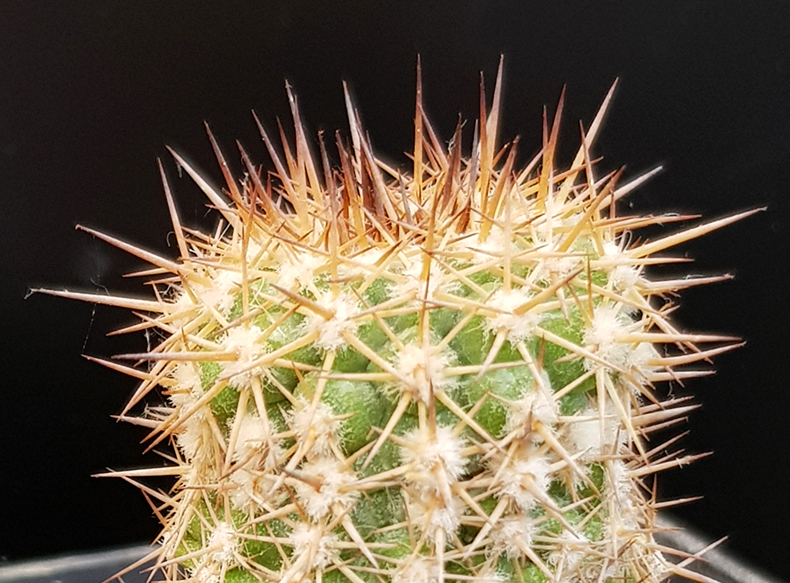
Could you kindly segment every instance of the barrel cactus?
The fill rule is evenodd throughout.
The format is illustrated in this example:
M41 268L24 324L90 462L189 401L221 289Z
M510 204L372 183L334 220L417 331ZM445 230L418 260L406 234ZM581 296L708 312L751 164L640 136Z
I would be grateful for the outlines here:
M145 367L101 361L142 381L122 417L150 428L149 448L173 446L170 466L116 473L140 485L154 504L163 529L151 556L165 581L317 583L570 582L659 582L673 573L703 581L656 542L655 474L696 458L667 452L674 442L650 438L681 419L694 405L665 395L660 384L708 373L694 366L738 345L736 338L683 332L671 322L668 294L727 277L648 278L644 268L677 260L659 253L745 217L746 212L645 241L631 235L642 227L691 219L680 215L634 216L616 213L617 202L653 173L621 183L621 171L600 175L591 151L612 92L581 137L581 148L567 169L554 166L562 99L551 122L544 116L542 149L525 168L517 167L517 141L498 147L501 71L488 109L482 87L480 116L465 155L460 123L448 145L439 139L423 113L419 76L410 172L395 169L376 157L349 99L350 140L338 134L330 157L325 138L307 139L296 100L288 90L296 137L276 145L256 119L274 169L262 172L241 149L246 175L236 182L209 132L227 186L219 192L174 151L175 159L206 195L222 220L213 235L184 228L163 171L162 176L179 251L178 259L167 259L87 228L90 233L151 263L144 275L156 279L151 300L47 290L56 295L129 308L142 315L138 329L156 330L161 341L147 353L122 356ZM168 493L143 485L146 476L174 475L176 483ZM130 417L130 409L148 401L142 417Z

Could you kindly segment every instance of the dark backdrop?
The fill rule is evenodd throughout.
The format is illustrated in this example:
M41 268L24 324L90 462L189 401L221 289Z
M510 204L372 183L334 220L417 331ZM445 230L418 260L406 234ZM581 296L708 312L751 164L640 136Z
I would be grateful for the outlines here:
M520 134L525 157L538 151L542 105L554 106L564 83L569 88L563 137L568 153L577 142L578 119L589 121L614 78L622 81L597 149L608 169L627 163L627 177L663 163L665 171L630 198L634 210L700 212L712 217L765 204L769 211L685 247L696 273L735 272L736 281L686 293L677 318L688 329L730 332L747 338L747 347L718 359L718 376L688 384L705 406L690 418L689 452L716 451L715 455L661 479L661 496L705 495L705 500L676 511L713 537L730 534L729 548L790 579L787 527L790 523L789 389L787 381L789 209L790 156L790 3L781 0L497 1L489 0L354 2L289 0L160 1L4 1L0 10L0 262L0 555L12 559L148 540L158 527L140 493L120 481L91 479L91 473L152 463L139 455L141 432L112 420L134 387L128 379L83 360L79 354L106 355L144 348L145 337L105 338L105 333L133 320L123 311L41 296L24 299L27 288L38 285L90 290L139 290L137 282L119 277L141 264L72 228L80 222L173 256L175 251L155 161L163 156L187 226L213 224L193 183L179 175L163 145L170 144L220 182L202 123L208 120L238 171L233 140L240 139L259 162L266 158L249 112L253 107L271 128L276 117L288 118L284 79L296 88L310 131L345 129L341 80L348 80L377 150L400 165L411 146L416 54L422 54L426 107L444 137L448 139L459 113L469 120L476 114L478 74L482 69L492 81L500 54L505 54L504 137Z

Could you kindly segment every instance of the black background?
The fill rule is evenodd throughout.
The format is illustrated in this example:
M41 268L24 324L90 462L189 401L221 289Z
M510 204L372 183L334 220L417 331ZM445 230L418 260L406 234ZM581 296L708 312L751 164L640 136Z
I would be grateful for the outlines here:
M80 222L174 257L176 252L155 161L164 158L186 225L211 227L213 220L191 180L179 176L163 145L173 145L218 184L220 179L202 123L208 120L236 170L240 170L233 140L239 139L259 163L267 160L249 112L254 108L269 128L288 116L284 79L295 87L310 131L346 129L341 80L348 81L378 153L404 167L411 144L416 54L422 55L426 111L447 140L460 113L470 121L476 114L479 70L485 71L491 88L500 53L505 55L503 138L519 135L525 158L539 150L542 105L553 110L564 83L568 89L563 138L565 160L578 142L578 120L589 121L614 78L622 80L597 147L607 170L627 163L626 177L662 164L666 170L630 198L634 212L682 211L717 216L766 204L769 211L680 249L697 260L693 273L736 273L736 281L687 292L676 318L686 329L741 334L748 342L745 348L717 359L717 376L688 383L704 407L692 416L685 445L690 452L716 451L714 456L661 478L661 497L703 494L706 499L676 512L712 536L730 535L729 548L790 579L787 527L790 523L790 393L787 375L790 176L790 2L777 0L503 1L483 0L374 2L227 0L222 2L78 0L68 2L4 0L0 12L0 550L8 560L148 540L157 534L157 525L140 493L123 482L90 478L91 473L158 462L153 454L140 457L142 431L111 420L135 387L130 380L81 359L80 353L101 356L145 348L144 336L106 338L104 333L134 321L126 312L43 296L24 298L27 288L39 285L72 289L142 293L140 282L119 277L142 264L72 228Z

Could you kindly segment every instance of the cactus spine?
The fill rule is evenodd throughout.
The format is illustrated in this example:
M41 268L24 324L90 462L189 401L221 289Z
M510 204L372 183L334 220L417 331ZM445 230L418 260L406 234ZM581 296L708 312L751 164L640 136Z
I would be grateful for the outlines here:
M568 170L554 166L562 99L552 124L544 120L544 147L526 168L515 168L517 141L497 147L501 70L490 110L482 106L469 158L463 156L460 124L448 148L436 136L423 113L418 79L412 176L407 176L377 159L349 101L351 143L337 139L338 160L332 166L322 137L318 154L311 151L294 97L289 93L295 127L295 143L282 142L282 155L258 123L275 170L264 174L240 151L248 173L240 183L231 177L220 149L210 137L228 186L219 193L174 152L175 159L199 185L223 219L214 235L183 229L162 171L180 259L166 259L97 232L89 232L150 262L154 299L146 300L58 291L47 293L150 312L136 328L156 329L163 339L151 352L125 356L151 363L143 370L114 362L104 363L142 380L123 415L158 387L167 400L131 421L151 428L150 447L175 445L171 467L117 473L134 482L163 473L178 478L168 494L144 487L164 527L152 556L166 581L320 583L561 582L660 581L673 573L705 581L673 561L653 539L657 504L651 493L655 473L693 461L695 456L666 455L667 445L648 440L651 432L679 421L692 406L683 399L662 400L654 385L707 373L693 366L735 346L734 338L680 332L670 321L666 294L727 277L649 280L644 267L674 261L658 253L740 219L748 212L689 228L650 242L631 243L630 233L648 225L688 219L680 216L620 216L615 203L653 173L619 184L620 172L598 176L590 151L612 93L608 94Z

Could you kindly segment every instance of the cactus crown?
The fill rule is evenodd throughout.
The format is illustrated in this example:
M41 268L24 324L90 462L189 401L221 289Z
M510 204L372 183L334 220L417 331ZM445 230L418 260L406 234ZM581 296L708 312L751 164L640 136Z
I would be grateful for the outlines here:
M338 162L331 164L322 137L317 155L309 146L294 96L288 91L295 127L295 144L282 139L281 154L258 122L275 170L264 174L240 151L248 174L237 184L209 133L228 187L221 194L173 151L176 160L199 185L224 220L213 236L182 227L163 171L162 176L181 257L174 262L94 231L89 232L150 262L155 299L147 300L59 291L50 293L152 313L130 330L156 329L163 340L148 353L125 356L152 363L146 370L101 361L142 380L122 417L150 428L150 447L173 442L176 454L170 467L115 473L135 482L148 475L176 475L176 485L167 494L142 485L164 527L153 556L167 581L388 583L608 581L658 582L673 573L700 578L667 558L655 540L654 473L695 459L666 453L668 444L649 441L651 432L676 422L692 407L683 399L662 400L653 385L707 373L692 366L735 346L733 338L680 332L670 321L665 294L727 277L649 280L644 267L675 261L658 253L739 219L746 213L692 227L653 241L629 244L629 232L649 225L686 220L684 216L619 216L615 203L654 172L620 185L621 171L599 177L590 151L613 92L608 93L568 170L554 167L562 99L552 124L544 119L543 148L525 169L515 168L517 141L497 147L501 69L490 110L482 103L469 157L463 156L460 124L447 148L424 117L418 76L413 173L409 177L377 159L349 100L350 144L337 137ZM159 386L167 405L147 408L141 419L127 413Z

